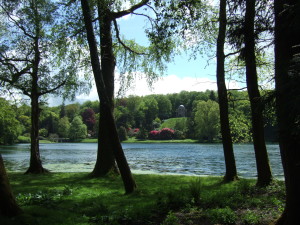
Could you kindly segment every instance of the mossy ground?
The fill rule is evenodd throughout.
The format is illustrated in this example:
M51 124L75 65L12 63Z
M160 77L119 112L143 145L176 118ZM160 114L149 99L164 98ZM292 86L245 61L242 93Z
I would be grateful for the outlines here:
M20 173L9 173L10 182L18 202L24 212L21 216L11 219L0 217L0 224L32 224L36 225L69 224L75 225L92 224L126 224L130 225L141 224L161 224L165 225L186 224L265 224L279 217L284 207L284 187L283 182L277 181L267 188L255 188L255 180L241 180L230 183L223 183L221 177L203 177L160 175L134 175L139 188L131 195L125 195L120 177L109 176L104 178L90 178L87 173L53 173L41 175L24 175Z

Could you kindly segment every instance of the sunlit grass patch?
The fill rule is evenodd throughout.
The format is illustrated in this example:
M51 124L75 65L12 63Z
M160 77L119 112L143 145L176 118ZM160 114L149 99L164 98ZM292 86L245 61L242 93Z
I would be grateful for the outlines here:
M129 195L125 195L121 178L114 176L108 176L104 178L91 178L88 173L53 173L41 175L25 175L18 173L9 173L10 182L18 202L25 213L17 219L11 220L0 218L0 224L70 224L74 225L81 224L132 224L166 224L176 221L186 225L185 219L189 218L190 223L199 219L206 220L216 216L219 222L223 219L229 223L236 220L242 223L256 223L257 220L262 221L262 213L268 214L269 219L277 218L282 211L284 204L284 193L283 182L276 182L268 188L260 189L255 186L255 180L242 180L225 184L221 177L201 177L170 175L138 174L134 175L138 186L137 191Z

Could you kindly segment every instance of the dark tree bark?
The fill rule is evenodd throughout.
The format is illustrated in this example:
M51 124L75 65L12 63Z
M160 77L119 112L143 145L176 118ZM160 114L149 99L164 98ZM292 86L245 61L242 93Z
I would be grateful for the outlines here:
M30 159L30 163L29 167L26 172L26 174L30 173L34 173L35 174L48 172L48 170L44 169L40 158L39 143L39 117L40 113L39 102L37 93L32 92L31 99L31 138Z
M238 179L237 173L234 154L231 134L230 131L229 119L228 110L228 103L227 90L225 80L225 73L224 64L225 62L224 47L226 32L226 4L226 0L220 0L219 23L219 30L217 42L217 77L218 93L220 116L221 130L225 161L226 173L224 177L224 181L232 181Z
M261 98L258 86L256 65L255 46L254 26L255 10L255 0L246 0L246 9L244 31L245 55L246 71L246 75L247 87L250 100L251 111L252 121L252 132L254 148L256 160L257 170L258 175L257 186L266 186L270 184L272 180L272 176L271 169L269 163L268 155L265 143L264 132L264 126L263 119Z
M114 109L114 81L115 59L113 52L113 46L111 32L112 16L108 8L107 9L105 3L100 3L98 0L98 12L100 28L100 42L101 62L101 66L103 77L104 82L106 87L108 99L109 99L112 113ZM107 131L107 127L109 126L108 121L109 116L106 108L102 101L100 95L100 114L98 142L98 150L96 163L93 171L91 175L96 177L100 176L104 176L111 172L118 172L116 168L115 162L115 158L113 152L112 146L110 142L110 137Z
M284 212L276 224L279 225L293 225L299 223L300 203L300 130L299 126L300 108L300 103L299 99L300 93L300 43L299 24L300 4L300 0L290 0L286 1L280 0L274 0L275 16L275 72L276 94L276 104L279 132L279 142L285 178L286 192L286 204Z
M11 217L16 216L22 213L22 211L18 205L17 204L11 189L2 158L2 156L0 153L0 215Z
M107 128L107 132L110 138L109 139L113 148L113 152L123 181L126 193L130 193L134 191L136 187L136 184L134 180L132 175L121 145L118 135L113 114L112 115L110 100L107 94L106 86L104 82L97 49L97 45L94 33L89 5L87 0L81 0L81 4L84 18L84 20L91 57L91 63L92 67L98 94L107 113L107 122L108 126Z
M101 68L103 76L104 83L106 87L107 95L110 102L111 113L113 114L114 108L114 81L115 61L115 57L113 51L113 47L112 34L111 27L114 20L129 14L135 10L141 7L146 4L150 0L143 0L137 4L131 7L130 9L118 12L112 12L108 3L99 0L97 1L98 15L98 21L100 25L100 41L101 63ZM108 121L108 113L103 103L102 105L101 95L100 98L100 114L98 144L98 150L96 163L93 171L91 176L103 176L111 172L118 173L116 166L113 152L113 148L109 141L110 137L107 131Z
M31 138L30 161L30 165L27 171L26 170L26 174L30 173L34 173L36 174L41 173L48 172L47 170L43 168L42 163L40 158L39 143L39 118L40 114L39 101L39 96L40 94L38 90L38 76L39 66L41 58L40 59L39 40L38 36L39 34L39 28L37 28L36 33L38 34L34 41L34 50L35 56L33 65L33 69L31 75L32 80L31 83L31 93L29 96L31 100Z

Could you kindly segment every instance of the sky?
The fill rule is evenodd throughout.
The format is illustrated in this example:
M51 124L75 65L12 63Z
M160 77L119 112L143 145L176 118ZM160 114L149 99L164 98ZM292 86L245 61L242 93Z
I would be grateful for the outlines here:
M131 87L125 92L125 96L132 95L144 96L151 94L161 94L178 93L182 91L194 91L217 90L216 79L216 69L215 58L210 58L207 56L198 54L196 59L191 59L190 55L183 53L183 54L175 56L174 61L168 64L165 73L155 83L154 81L152 88L147 84L146 79L140 78L144 75L141 76L131 83ZM148 44L144 29L147 23L146 17L134 16L127 16L124 18L117 20L120 30L121 37L128 39L134 39L139 44L144 45ZM82 102L88 100L98 100L97 92L95 87L93 87L88 95L84 94L76 96L75 102ZM62 103L60 99L56 98L49 98L49 105L58 105ZM116 71L115 85L116 95L121 83L118 82L119 76L117 69ZM230 88L237 88L239 84L232 82L228 84Z

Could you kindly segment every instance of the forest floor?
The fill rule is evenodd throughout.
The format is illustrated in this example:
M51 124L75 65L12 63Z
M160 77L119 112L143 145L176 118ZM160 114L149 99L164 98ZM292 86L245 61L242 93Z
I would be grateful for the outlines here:
M0 224L7 225L23 224L34 225L63 225L67 224L74 225L94 224L117 225L160 225L187 225L200 224L204 225L223 224L269 224L280 216L283 210L285 193L283 181L274 181L268 188L259 188L255 186L255 180L249 179L242 179L229 183L223 183L221 177L203 177L168 175L148 175L134 174L138 188L133 194L125 195L122 182L120 176L110 176L102 178L90 178L87 173L52 173L40 175L24 175L20 173L9 173L9 179L18 203L25 213L15 218L8 218L0 217Z

